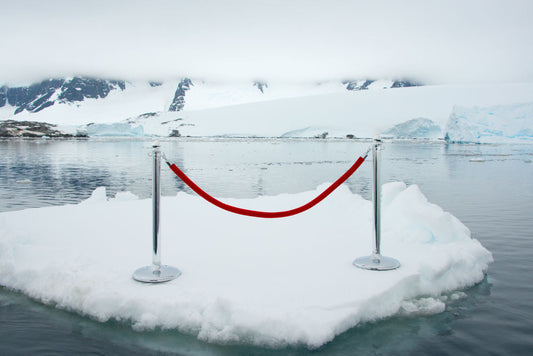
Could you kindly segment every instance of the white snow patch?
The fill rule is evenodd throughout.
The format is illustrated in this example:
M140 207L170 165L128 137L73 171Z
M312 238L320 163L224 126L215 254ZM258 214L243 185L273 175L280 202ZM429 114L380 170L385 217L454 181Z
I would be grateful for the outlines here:
M458 219L427 201L416 185L407 187L402 182L384 185L383 253L401 260L402 266L397 270L385 272L366 271L352 266L354 258L369 254L371 249L371 203L342 186L320 205L295 217L282 219L259 219L233 215L210 205L198 197L184 193L162 198L163 263L179 267L183 273L178 279L164 284L151 285L134 282L131 277L134 270L151 262L151 200L140 200L128 193L120 193L113 199L107 199L105 188L96 189L90 198L81 204L0 213L0 285L23 292L35 299L103 321L111 319L131 322L135 329L168 328L195 335L202 340L219 343L232 342L271 346L304 344L313 349L362 322L388 317L395 314L430 314L444 311L445 305L437 299L444 292L460 290L481 281L493 257ZM291 195L267 196L246 200L231 199L227 202L253 209L274 210L288 209L309 200L325 188L320 186L317 190Z
M456 292L451 295L450 296L450 300L454 301L466 298L467 297L466 293L459 291L457 292Z
M315 84L277 83L267 83L262 92L252 82L234 83L230 85L224 83L197 81L193 80L193 84L185 94L185 111L192 111L259 102L276 100L297 97L301 97L346 92L346 88L339 82L328 82Z
M116 193L114 198L112 199L119 201L128 201L135 200L139 199L136 195L128 191L123 191L125 192L118 192Z
M445 303L437 298L427 297L402 302L401 307L401 313L405 315L431 315L440 313L444 312L446 307Z

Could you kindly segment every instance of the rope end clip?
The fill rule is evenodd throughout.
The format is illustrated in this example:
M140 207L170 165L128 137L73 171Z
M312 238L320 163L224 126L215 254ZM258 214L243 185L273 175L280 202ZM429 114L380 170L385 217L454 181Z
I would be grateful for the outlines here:
M365 161L367 157L371 150L372 150L373 146L372 145L368 147L368 148L362 157Z
M167 155L162 151L160 152L161 156L165 162L166 162L169 167L173 164L168 160L169 159L165 156Z

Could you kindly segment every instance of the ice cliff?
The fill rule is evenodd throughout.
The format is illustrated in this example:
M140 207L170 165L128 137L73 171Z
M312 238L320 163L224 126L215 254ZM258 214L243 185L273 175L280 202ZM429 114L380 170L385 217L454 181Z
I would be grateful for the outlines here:
M533 143L533 102L528 103L505 105L500 105L485 107L466 107L458 106L454 107L447 124L445 138L448 142L481 143L522 142Z

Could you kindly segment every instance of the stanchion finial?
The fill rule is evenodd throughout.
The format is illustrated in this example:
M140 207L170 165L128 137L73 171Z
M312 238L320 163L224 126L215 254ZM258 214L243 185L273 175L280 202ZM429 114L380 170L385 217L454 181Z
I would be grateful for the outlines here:
M366 256L360 257L354 260L353 264L358 267L363 269L383 271L384 270L392 270L397 268L401 265L396 259L389 257L382 256L380 251L381 229L381 194L380 171L381 140L376 138L372 147L373 157L373 222L374 241L373 252L370 256Z

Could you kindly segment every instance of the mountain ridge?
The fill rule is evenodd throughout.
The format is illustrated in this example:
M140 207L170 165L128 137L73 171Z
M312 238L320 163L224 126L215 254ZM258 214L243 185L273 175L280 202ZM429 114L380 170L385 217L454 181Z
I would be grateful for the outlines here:
M14 116L24 110L35 113L45 109L57 103L70 103L83 101L86 98L106 98L109 92L118 88L124 91L126 82L122 81L79 77L74 77L65 79L49 79L23 87L14 87L2 86L0 89L0 108L9 105L15 107Z
M31 113L36 113L58 104L76 104L82 102L86 99L104 99L113 91L117 90L124 91L129 82L124 80L116 80L100 78L76 76L69 78L52 78L28 85L11 87L6 85L0 86L0 109L9 106L15 109L12 114L14 120L16 115L24 111ZM405 79L385 80L364 79L362 80L344 80L340 82L348 91L359 91L368 90L374 85L382 89L418 86L423 85L417 82ZM172 100L165 111L181 111L186 109L187 99L187 92L194 86L205 82L195 80L185 77L179 81ZM248 84L263 95L272 90L267 81L252 81ZM163 82L148 81L150 88L156 88L161 86Z

